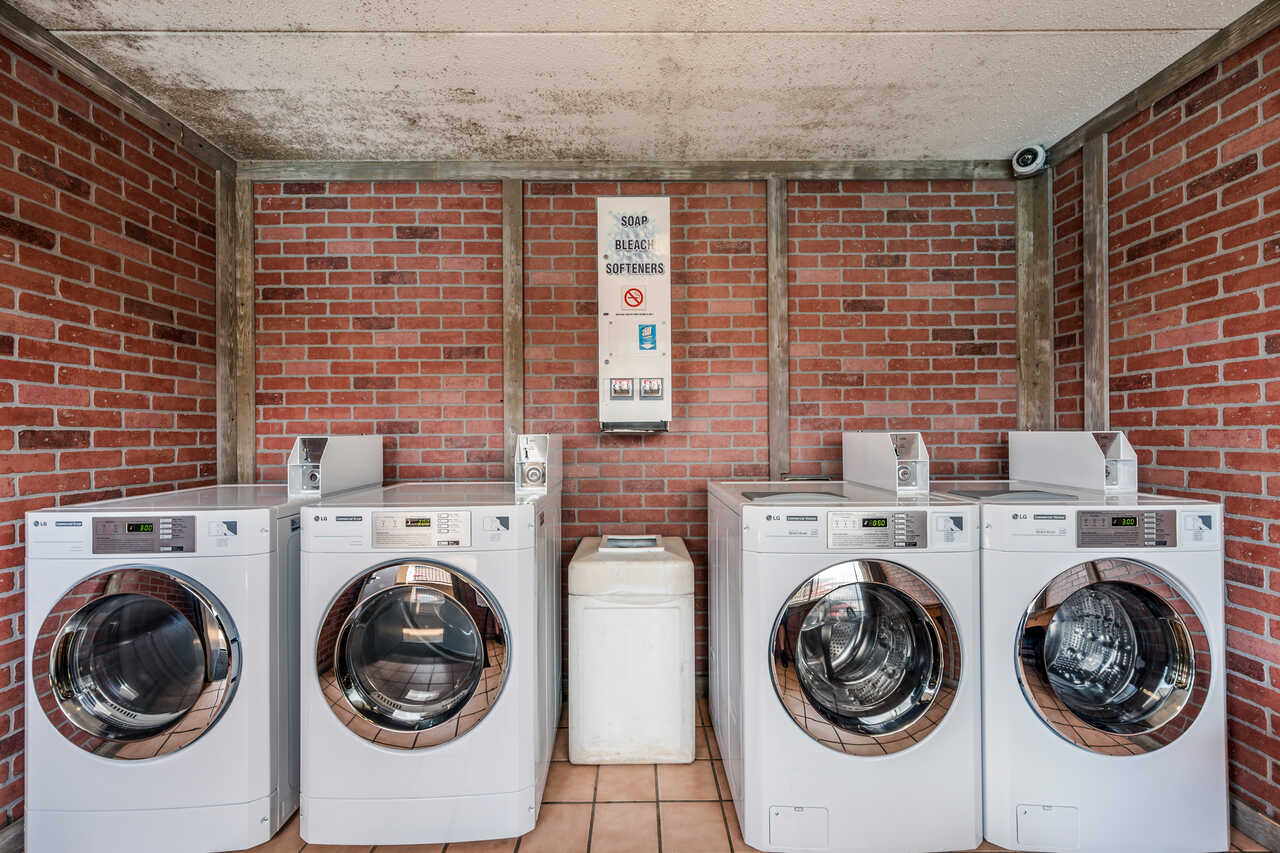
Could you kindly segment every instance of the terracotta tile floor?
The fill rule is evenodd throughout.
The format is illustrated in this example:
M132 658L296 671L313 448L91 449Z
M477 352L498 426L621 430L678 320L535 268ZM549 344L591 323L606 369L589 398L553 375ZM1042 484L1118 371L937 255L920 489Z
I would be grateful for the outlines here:
M254 848L252 853L486 853L726 853L755 850L743 843L704 702L700 700L696 759L691 765L573 765L568 762L567 726L562 718L538 823L534 830L521 838L481 842L395 846L306 845L299 836L296 816L272 841ZM1262 851L1266 849L1233 829L1231 851ZM977 851L1000 851L1006 849L985 843Z

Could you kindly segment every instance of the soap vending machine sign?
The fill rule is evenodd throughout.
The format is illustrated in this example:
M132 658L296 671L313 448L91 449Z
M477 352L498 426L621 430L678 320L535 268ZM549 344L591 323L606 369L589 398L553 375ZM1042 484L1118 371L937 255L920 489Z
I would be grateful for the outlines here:
M670 201L665 197L601 197L597 199L599 379L599 401L601 430L643 432L668 430L671 418Z

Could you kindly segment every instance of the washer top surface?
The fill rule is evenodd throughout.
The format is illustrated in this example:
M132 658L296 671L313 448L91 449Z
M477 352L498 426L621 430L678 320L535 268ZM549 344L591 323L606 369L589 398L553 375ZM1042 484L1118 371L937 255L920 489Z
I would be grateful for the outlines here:
M90 513L100 511L154 511L187 510L273 509L304 501L290 500L287 486L283 484L257 484L253 485L216 485L171 491L159 492L124 498L41 509L40 512L61 512Z
M933 487L936 494L976 500L984 504L995 504L1029 506L1034 505L1073 504L1081 506L1108 506L1203 505L1211 502L1145 493L1107 493L1029 481L1001 480L935 481Z
M509 481L483 482L457 481L403 483L389 486L375 486L328 497L318 502L315 506L380 508L389 507L441 507L508 506L535 502L543 496L539 494L517 494L514 485Z
M730 505L862 507L902 506L907 507L951 506L973 503L961 497L935 494L901 495L894 492L848 481L710 481L708 489Z

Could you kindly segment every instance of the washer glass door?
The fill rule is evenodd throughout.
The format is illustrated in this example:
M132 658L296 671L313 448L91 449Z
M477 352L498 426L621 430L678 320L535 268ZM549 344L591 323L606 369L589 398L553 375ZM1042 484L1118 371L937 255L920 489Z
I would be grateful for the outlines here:
M225 607L203 586L175 572L150 566L128 566L101 572L71 588L42 622L32 662L32 675L42 709L53 726L70 741L88 751L113 759L144 759L168 754L189 745L212 727L229 706L241 668L241 651L235 626Z
M960 675L960 648L954 620L938 593L923 577L900 565L879 561L850 561L824 569L797 588L784 604L773 626L771 652L774 687L788 714L809 735L829 748L853 755L883 755L906 749L926 737L942 720L950 706Z
M363 573L335 598L317 637L317 674L332 711L347 728L369 741L392 748L417 749L443 744L471 730L494 705L505 681L508 634L504 618L477 582L442 564L414 560L379 567Z
M1058 575L1042 589L1023 614L1017 636L1018 675L1026 699L1044 722L1068 741L1090 751L1119 756L1147 753L1170 743L1185 732L1201 711L1210 678L1210 650L1203 622L1175 581L1157 568L1129 559L1103 559L1080 564Z

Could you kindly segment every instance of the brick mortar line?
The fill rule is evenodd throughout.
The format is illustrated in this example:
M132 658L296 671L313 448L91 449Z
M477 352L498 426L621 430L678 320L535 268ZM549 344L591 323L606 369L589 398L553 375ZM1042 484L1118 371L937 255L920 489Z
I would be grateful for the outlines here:
M91 262L75 259L71 263L86 267L92 271L100 270L114 276L140 283L146 287L149 293L154 290L173 293L196 302L199 305L207 305L211 310L216 300L211 297L207 302L178 288L176 283L187 282L208 290L213 293L215 285L213 281L206 283L194 277L182 275L154 264L149 261L145 263L129 256L120 254L100 247L91 240L89 242L76 240L109 255L134 262L174 279L175 287L166 287L147 280L129 276L122 270L116 271ZM62 280L66 280L78 286L118 295L123 299L139 297L117 291L91 280L86 281L60 273L55 273L24 263L16 256L12 260L0 261L2 264L54 280L55 284ZM36 294L52 300L62 300L78 305L84 305L59 295L50 296L20 285L7 285L15 292ZM26 246L46 254L56 254L58 249L45 250L34 244L17 239L2 238L20 248ZM51 232L60 239L65 232L33 223L23 219L17 220ZM193 263L170 253L159 252L163 256L174 258L184 265ZM158 252L155 248L147 247L149 252ZM181 310L174 306L164 306L176 310ZM105 310L96 305L92 309ZM124 313L124 309L120 308L116 313ZM213 266L207 268L212 274ZM198 271L205 268L195 267ZM215 257L210 255L211 260Z
M175 218L159 212L149 205L129 198L125 193L126 186L135 188L151 196L157 197L161 202L177 211L184 211L190 208L168 198L152 186L142 186L124 175L113 174L109 168L91 158L87 158L60 143L46 140L59 153L65 152L103 172L111 173L122 182L121 192L117 193L108 186L93 178L87 177L61 162L51 163L18 143L4 142L2 146L18 155L25 155L40 163L84 181L92 189L98 189L126 203L146 208L150 213L187 231L193 231ZM183 196L195 206L205 206L212 210L216 203L216 198L205 201L178 186L176 179L166 180L135 164L125 163L147 174L149 179L164 190ZM58 196L67 195L78 199L82 197L23 172L17 165L18 156L14 156L14 166L2 168L7 172L22 176L26 179L50 187ZM136 221L101 204L92 198L82 199L86 206L95 207L127 221ZM11 121L0 119L0 126L10 127L22 133L35 135L35 132ZM3 191L43 206L42 202L18 191L7 189ZM74 220L92 225L98 224L63 211L59 208L52 208L57 212ZM201 187L205 186L199 179L182 176L184 180ZM96 150L107 150L93 141L80 137ZM79 137L77 133L60 125L69 134ZM123 145L139 150L119 137ZM215 192L211 185L206 188L212 197ZM208 177L210 184L215 180L211 172ZM56 118L50 120L54 125L58 124ZM182 240L185 245L195 245ZM139 152L148 157L147 152ZM113 157L118 155L108 152Z
M122 143L122 152L118 154L62 124L56 116L43 116L15 99L7 98L15 106L15 120L0 119L0 123L21 133L38 137L55 149L57 153L65 152L101 171L110 173L123 183L157 196L152 187L139 184L129 176L112 172L112 168L97 161L96 153L102 151L133 169L146 174L149 181L158 182L197 203L213 207L216 202L214 189L210 185L216 180L214 172L200 165L193 158L188 161L198 169L197 174L189 175L166 163L154 154L156 141L148 136L153 150L143 150L123 136L103 128L103 132ZM25 126L16 117L24 111L81 140L91 148L87 157L60 142L56 142ZM97 186L102 185L58 163L50 163L18 143L5 143L5 147L25 154L45 164ZM159 162L172 173L167 179L126 157L126 147L153 161ZM206 201L177 186L179 179L207 189L210 199ZM63 107L87 123L96 124L95 119L81 114L61 101L50 101L56 107ZM190 158L180 148L160 148L167 154L182 158ZM23 81L17 80L15 85L26 86Z

